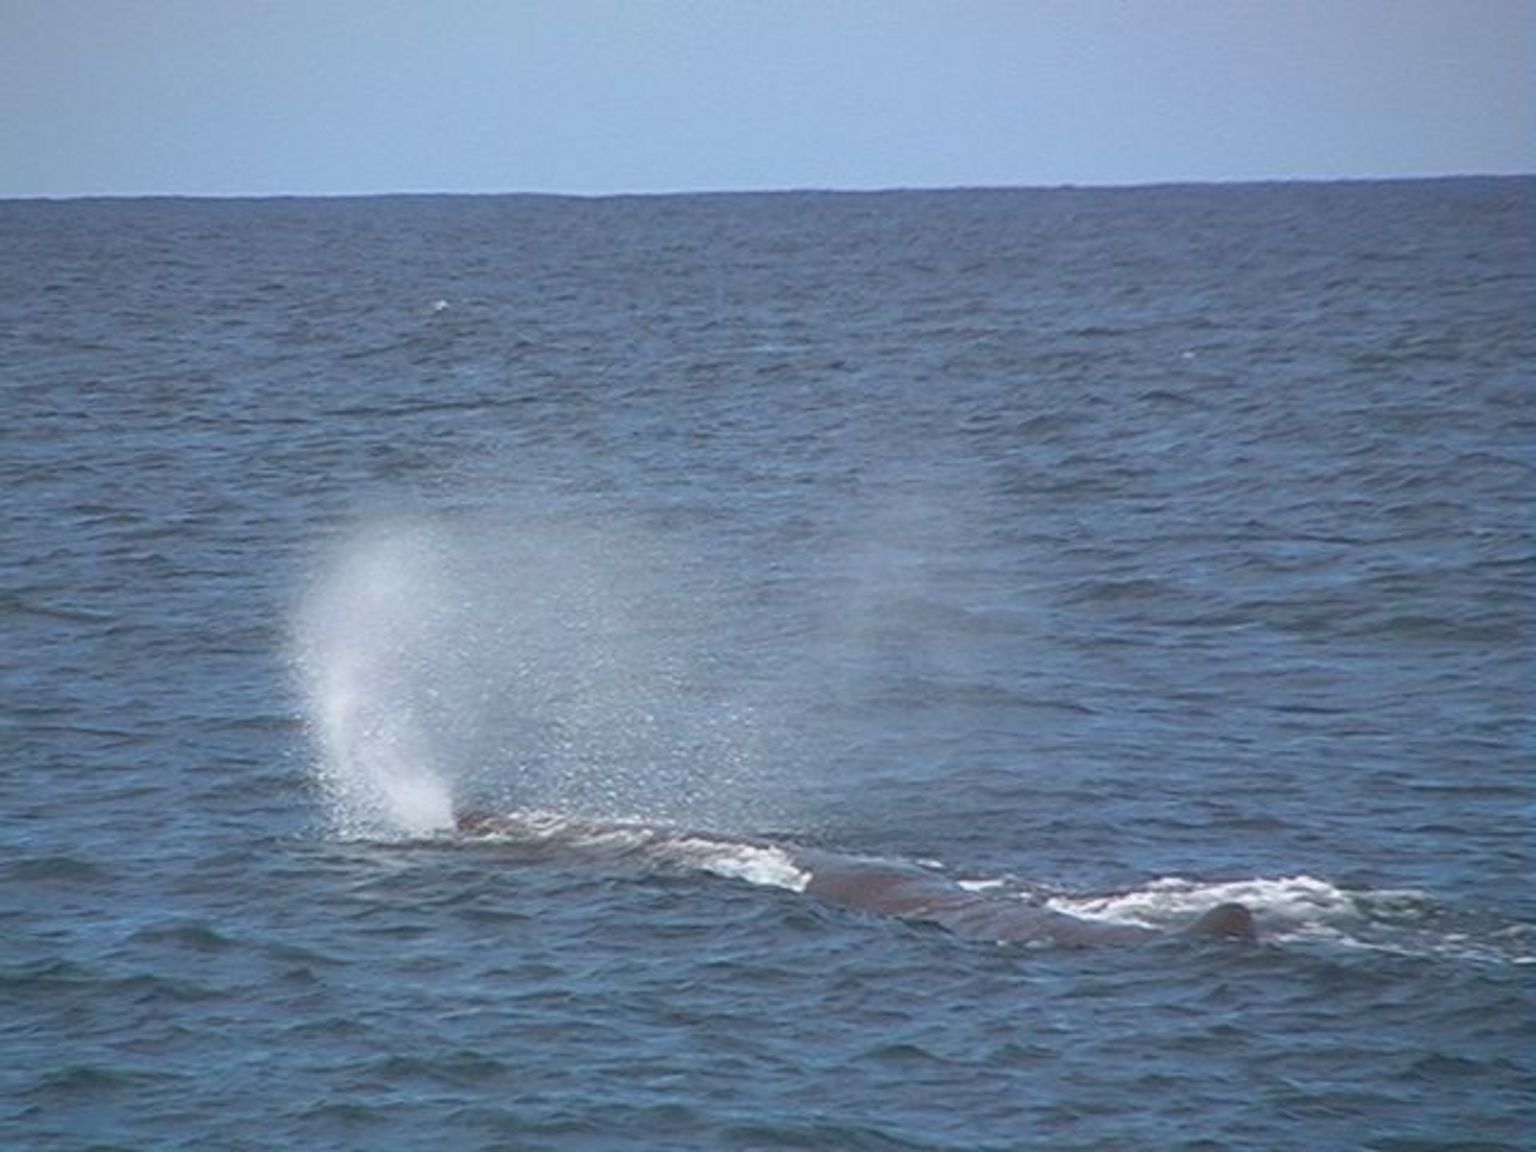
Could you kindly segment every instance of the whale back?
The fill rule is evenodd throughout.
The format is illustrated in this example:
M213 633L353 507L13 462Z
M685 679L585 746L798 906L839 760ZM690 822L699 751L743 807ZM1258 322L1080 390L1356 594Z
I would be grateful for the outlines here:
M551 821L537 817L461 811L456 818L459 833L470 836L504 835L547 843L553 834L574 844L611 842L614 830L626 831L625 845L666 855L669 848L705 845L771 847L785 854L803 879L798 890L826 904L941 927L961 938L1073 949L1145 943L1166 934L1145 925L1109 922L1070 915L1029 901L977 892L942 873L918 864L769 842L720 837L663 826L577 821ZM1251 942L1257 939L1253 916L1243 904L1225 903L1208 910L1182 932L1185 936Z
M1236 940L1251 943L1257 942L1257 932L1253 915L1245 905L1229 901L1207 911L1185 930L1187 935L1207 938Z

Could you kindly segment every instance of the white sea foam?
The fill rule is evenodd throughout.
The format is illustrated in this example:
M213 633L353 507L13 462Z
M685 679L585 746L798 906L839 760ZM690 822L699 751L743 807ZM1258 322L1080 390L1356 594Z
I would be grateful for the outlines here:
M672 843L679 857L701 871L725 878L741 880L758 886L780 888L798 892L804 891L810 880L810 873L797 866L789 852L777 847L684 838Z
M957 881L959 887L974 893L982 894L1000 891L1008 887L1008 882L1001 879L967 879Z
M1163 877L1131 891L1110 895L1080 896L1053 894L1044 901L1048 907L1079 917L1162 928L1185 924L1216 905L1232 901L1243 903L1255 913L1262 939L1289 945L1324 945L1331 948L1483 962L1536 964L1536 932L1524 924L1496 924L1483 918L1460 914L1471 921L1468 931L1457 931L1446 923L1454 914L1437 904L1429 894L1411 889L1346 889L1318 877L1298 875L1206 883L1179 877Z
M1302 875L1279 878L1257 878L1220 882L1201 882L1179 877L1163 877L1131 891L1110 895L1078 896L1053 895L1045 901L1050 908L1074 915L1110 921L1160 926L1201 913L1220 904L1235 901L1247 905L1271 927L1293 928L1305 924L1324 923L1359 914L1358 896L1316 877Z

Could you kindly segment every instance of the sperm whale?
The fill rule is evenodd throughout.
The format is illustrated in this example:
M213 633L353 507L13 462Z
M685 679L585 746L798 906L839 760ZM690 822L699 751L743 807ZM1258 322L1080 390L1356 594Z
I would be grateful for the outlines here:
M963 938L1064 948L1084 948L1145 943L1167 934L1146 926L1089 920L1013 898L1006 898L975 892L939 873L919 866L881 860L870 860L804 850L797 857L810 873L805 893L825 903L907 920L936 924ZM1186 935L1254 942L1257 937L1254 919L1246 906L1231 901L1212 908L1182 930Z
M1144 944L1170 935L1148 926L1090 920L1018 899L975 891L930 868L907 862L853 855L780 842L729 837L646 824L559 821L553 825L523 816L464 812L457 817L457 831L465 837L508 837L526 841L531 835L546 843L556 834L572 844L624 843L627 851L647 851L660 862L713 849L717 854L743 850L770 852L783 861L795 876L792 886L824 904L910 922L934 924L961 938L1038 947L1077 949ZM1258 929L1248 907L1231 901L1213 907L1182 929L1183 936L1255 943Z

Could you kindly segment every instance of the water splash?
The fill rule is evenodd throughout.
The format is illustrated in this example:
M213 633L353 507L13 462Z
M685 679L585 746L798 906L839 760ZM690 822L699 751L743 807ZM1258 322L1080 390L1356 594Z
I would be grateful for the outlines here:
M431 541L421 533L398 530L362 536L338 552L329 570L308 595L300 617L300 665L314 738L319 746L318 776L337 832L345 836L422 835L452 827L452 792L435 761L430 725L422 714L424 678L431 674L421 661L431 646L433 578Z
M493 824L474 833L482 840L507 842L522 847L546 848L572 858L636 857L657 871L701 872L762 887L804 891L811 875L797 863L789 847L764 841L709 834L668 825L633 821L601 822L574 819L562 813L528 810L494 814Z
M1277 928L1292 931L1304 925L1338 921L1357 912L1358 898L1325 880L1304 876L1248 879L1222 882L1204 882L1171 876L1150 881L1144 887L1117 894L1081 896L1053 895L1046 902L1054 909L1076 915L1122 922L1158 926L1200 914L1220 904L1233 901L1246 904L1263 915L1272 932Z
M762 808L767 790L757 770L755 712L718 672L715 656L729 630L700 577L657 539L621 525L442 517L372 524L342 540L303 603L298 622L299 665L318 752L317 774L337 832L353 837L420 836L451 828L454 805L535 807L586 818L679 820L716 827L741 824L746 810Z
M1205 882L1180 877L1162 877L1132 891L1109 895L1076 896L1053 894L1044 901L1052 909L1087 918L1157 927L1176 925L1230 900L1248 905L1260 922L1263 939L1291 946L1308 946L1482 962L1528 965L1536 961L1536 931L1528 924L1504 920L1488 914L1445 907L1427 893L1409 889L1348 889L1316 876L1297 876Z

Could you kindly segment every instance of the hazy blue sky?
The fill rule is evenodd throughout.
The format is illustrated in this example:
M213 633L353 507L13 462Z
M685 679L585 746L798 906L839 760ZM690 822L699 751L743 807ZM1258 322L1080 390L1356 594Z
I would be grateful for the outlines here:
M317 193L535 190L585 193L709 189L1053 184L1536 171L1536 4L1531 0L291 0L0 0L0 195Z

